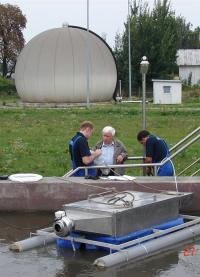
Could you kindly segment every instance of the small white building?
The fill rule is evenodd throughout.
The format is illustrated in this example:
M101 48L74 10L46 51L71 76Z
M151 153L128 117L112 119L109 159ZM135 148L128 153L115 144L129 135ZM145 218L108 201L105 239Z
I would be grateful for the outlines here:
M179 76L182 81L186 81L187 84L191 79L191 85L198 84L200 85L200 49L179 49L177 53L177 64L179 67Z
M181 104L182 102L182 82L179 80L165 80L153 79L153 103L156 104Z

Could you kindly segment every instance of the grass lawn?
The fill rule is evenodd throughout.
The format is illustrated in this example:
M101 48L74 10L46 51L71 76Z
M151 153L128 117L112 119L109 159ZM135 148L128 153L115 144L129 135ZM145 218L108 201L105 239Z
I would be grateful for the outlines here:
M116 137L122 141L126 146L128 150L129 156L141 156L142 152L142 146L136 141L136 136L142 125L141 114L141 105L136 103L120 104L92 105L90 109L83 107L53 108L52 109L42 108L38 108L10 107L10 103L17 103L18 99L16 96L11 100L8 96L7 98L0 96L0 175L4 174L23 173L27 172L40 174L44 176L61 176L71 169L71 164L68 149L68 142L78 129L81 122L85 120L91 120L95 125L95 133L88 143L92 147L101 137L101 130L105 125L110 125L117 129ZM171 147L190 132L195 129L200 125L200 102L198 98L196 101L188 101L184 104L180 105L154 105L150 102L147 106L147 129L153 133L165 139L170 147ZM178 173L193 161L200 157L200 140L174 159L176 171ZM132 169L127 171L128 174L137 175L141 175L142 171L138 169ZM199 163L192 170L185 174L190 174L199 168Z

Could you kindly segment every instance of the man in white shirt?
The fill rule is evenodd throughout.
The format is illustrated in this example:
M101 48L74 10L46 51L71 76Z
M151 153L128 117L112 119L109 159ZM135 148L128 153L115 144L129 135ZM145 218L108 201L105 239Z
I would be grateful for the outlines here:
M92 150L101 149L102 153L96 161L96 164L100 165L106 165L121 164L127 159L128 155L127 151L125 147L122 142L119 141L114 138L115 134L115 130L112 126L107 126L103 128L102 133L102 140L98 142L97 143ZM102 176L115 175L123 175L124 173L124 168L120 168L112 169L106 168L108 169L104 169L98 170L98 175Z

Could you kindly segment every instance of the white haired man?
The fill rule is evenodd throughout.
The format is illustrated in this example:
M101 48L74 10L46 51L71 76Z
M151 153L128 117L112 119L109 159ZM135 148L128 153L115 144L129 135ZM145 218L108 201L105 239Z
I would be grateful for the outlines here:
M102 140L98 142L97 143L94 147L93 150L101 149L102 153L100 157L99 155L99 160L100 160L99 164L106 165L121 164L127 159L128 155L127 151L125 147L121 141L115 139L115 130L112 126L107 126L103 128L102 133ZM123 175L124 173L124 168L117 168L115 169L104 169L98 170L98 175L102 176L115 175Z

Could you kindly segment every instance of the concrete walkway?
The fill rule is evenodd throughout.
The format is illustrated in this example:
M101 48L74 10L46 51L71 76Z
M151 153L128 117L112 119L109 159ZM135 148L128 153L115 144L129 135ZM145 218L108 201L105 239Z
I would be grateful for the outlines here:
M52 211L62 209L62 205L68 203L86 199L88 195L102 192L106 189L110 189L115 188L116 191L130 190L152 192L159 192L162 190L171 190L175 191L177 186L179 192L194 192L192 204L189 207L189 203L184 203L184 210L191 212L200 211L200 177L183 177L177 178L177 185L175 183L173 177L138 177L133 181L123 181L97 180L87 180L81 177L70 177L66 179L59 177L44 177L43 179L37 182L21 183L7 180L5 181L0 181L0 211L27 211L31 212L38 211Z

